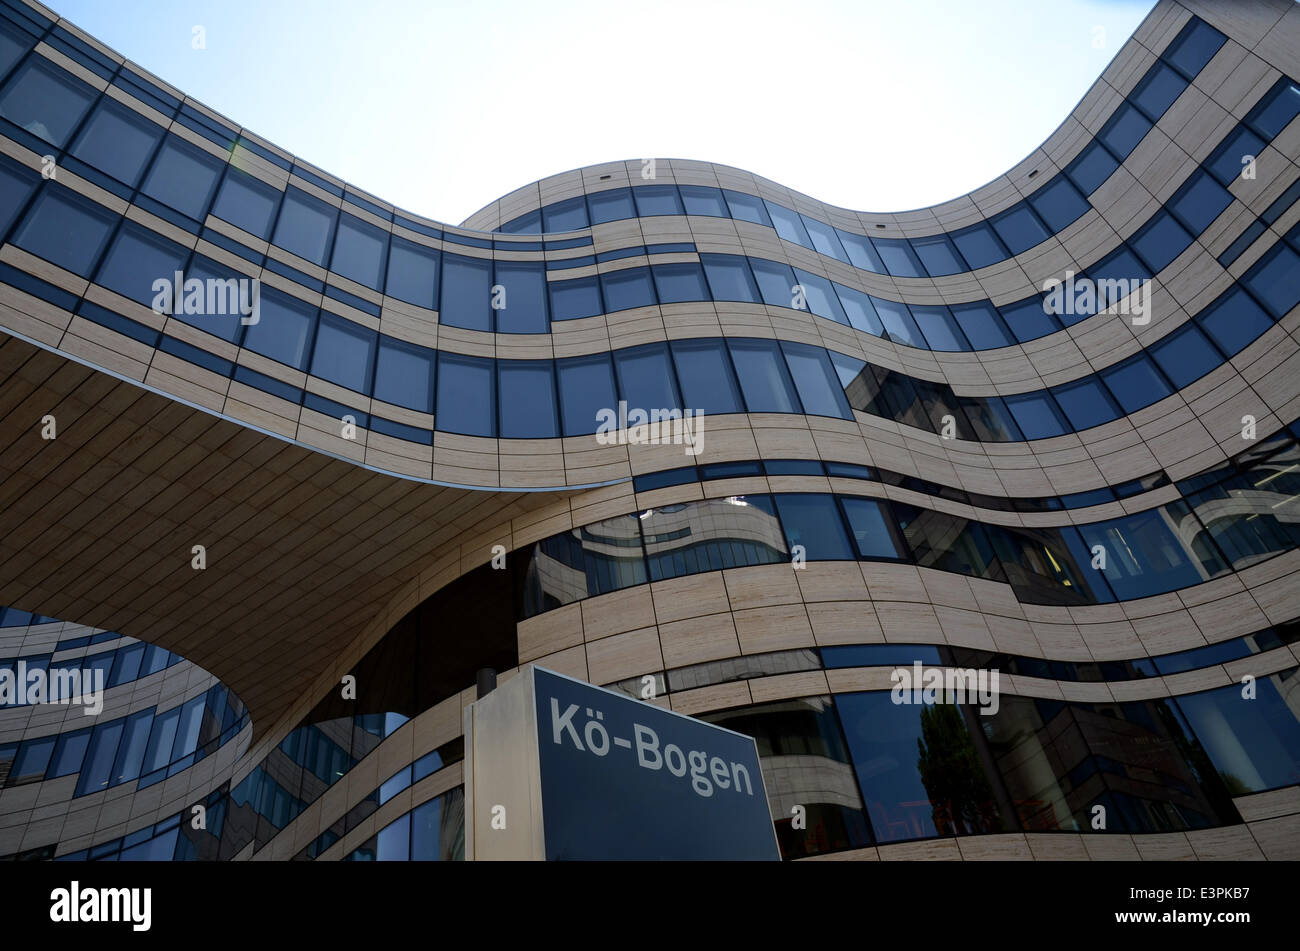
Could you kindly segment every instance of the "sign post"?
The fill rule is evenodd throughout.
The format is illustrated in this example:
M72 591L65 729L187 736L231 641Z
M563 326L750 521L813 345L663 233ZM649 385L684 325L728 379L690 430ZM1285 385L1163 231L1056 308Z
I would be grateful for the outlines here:
M497 689L465 710L466 776L466 857L484 860L778 860L779 852L754 739L530 664Z

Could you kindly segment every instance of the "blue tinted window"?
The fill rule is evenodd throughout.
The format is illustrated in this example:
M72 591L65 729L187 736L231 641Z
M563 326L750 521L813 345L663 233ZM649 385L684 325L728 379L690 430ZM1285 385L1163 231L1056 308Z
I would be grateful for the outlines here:
M884 329L869 296L861 291L838 284L833 285L851 326L863 332L876 336L883 336Z
M889 273L894 276L917 277L925 276L919 260L907 240L898 240L875 238L873 243Z
M948 308L941 305L935 306L914 306L910 308L915 320L925 337L930 349L944 351L960 351L970 349Z
M495 420L496 416L492 360L440 352L438 359L437 381L436 428L445 432L490 437L495 435Z
M1158 61L1149 71L1130 96L1131 100L1152 122L1156 122L1181 94L1187 85L1187 81L1173 70Z
M172 311L174 273L182 269L188 257L188 251L179 245L134 222L126 221L119 231L96 277L97 283L143 305L152 307L156 297L154 282L164 278L168 284L163 296L165 302L158 312ZM206 299L202 308L206 314Z
M851 546L833 496L821 494L792 494L775 494L774 498L789 547L802 544L807 560L853 560L856 556Z
M722 340L677 340L672 342L671 348L682 390L683 408L700 411L710 415L743 412L743 407L728 356Z
M1126 414L1130 414L1169 395L1171 390L1147 356L1140 353L1101 373L1102 378Z
M1107 558L1102 572L1118 600L1141 598L1201 582L1204 578L1197 564L1192 561L1187 550L1166 522L1164 511L1158 509L1099 523L1079 525L1078 529L1086 547L1104 546Z
M491 331L491 307L492 261L443 253L442 284L439 317L440 324L467 329L486 331Z
M0 22L0 77L5 74L20 60L22 56L35 42L33 38L23 31L6 22Z
M1067 167L1066 173L1084 195L1090 195L1107 180L1119 164L1100 142L1094 141L1082 150L1078 157Z
M527 213L512 220L501 226L500 232L506 234L529 234L540 233L541 227L541 212L539 210Z
M577 230L588 227L588 219L585 199L582 195L549 205L543 209L543 231L548 232L560 232Z
M800 245L807 248L813 248L812 243L804 227L801 217L795 212L771 201L765 203L777 234L783 239Z
M844 496L841 500L859 557L866 558L895 558L899 556L889 524L889 517L879 501Z
M500 416L500 437L505 438L552 438L559 435L551 361L528 361L498 360L497 364L499 384Z
M16 232L12 242L19 247L87 279L117 217L101 206L86 199L61 186L49 183L38 197Z
M730 217L724 197L720 189L712 187L688 185L678 185L679 191L684 204L686 214L691 215L712 216L725 218Z
M1110 150L1113 154L1122 160L1127 157L1142 139L1151 127L1151 122L1129 103L1124 102L1102 129L1098 137Z
M1037 392L1004 397L1004 401L1027 441L1060 435L1068 430L1066 425L1049 394L1045 392Z
M950 309L973 349L993 349L1013 344L1015 340L1005 327L996 309L985 300L963 304L951 305Z
M243 346L279 362L305 371L309 339L315 320L316 308L275 289L263 287L260 294L258 323L247 325Z
M1251 159L1260 155L1266 146L1264 141L1243 125L1239 125L1236 129L1232 131L1204 164L1222 185L1228 186L1241 175Z
M746 258L737 255L701 254L701 259L714 300L750 302L759 301L758 290L750 271L749 263Z
M430 414L433 409L433 351L413 344L382 335L379 339L378 355L373 393L374 399Z
M160 127L112 99L104 98L83 128L71 150L73 155L95 168L132 187L138 183L145 166L164 133Z
M51 779L79 772L89 743L91 729L87 728L75 732L59 734L47 773L47 778Z
M771 306L793 308L795 293L794 286L796 282L792 268L788 264L760 259L750 259L750 263L764 302Z
M948 275L965 271L966 267L959 257L951 241L945 234L927 237L911 239L912 248L930 276Z
M437 309L438 261L438 252L394 235L389 255L387 281L385 287L386 295L426 309Z
M23 168L6 160L0 160L0 234L7 233L9 226L40 181L39 175L29 169Z
M804 344L782 341L781 346L784 353L805 413L812 415L836 416L849 419L853 417L842 387L824 349Z
M1052 393L1075 431L1079 431L1117 419L1120 414L1109 394L1094 376L1052 388Z
M683 213L681 204L675 185L650 185L633 188L633 194L635 198L638 216L643 217L666 215L679 215Z
M1240 684L1203 692L1178 696L1175 702L1186 718L1214 767L1225 780L1232 780L1234 794L1261 792L1273 788L1294 785L1299 777L1296 764L1300 762L1300 725L1288 698L1297 670L1293 668L1282 673L1256 679L1257 691L1250 702L1242 702Z
M370 389L371 373L377 338L376 332L324 311L320 317L315 342L311 371L313 375L361 393L368 393Z
M638 408L648 412L657 409L681 408L666 344L650 344L616 351L614 355L621 397L628 402L630 408Z
M597 414L602 409L615 409L618 403L610 357L606 354L595 355L557 360L558 386L564 436L576 436L594 433L598 425Z
M281 196L280 190L230 165L212 210L212 214L263 240L269 236L272 221Z
M991 224L1012 255L1018 254L1042 242L1049 236L1049 232L1038 220L1027 203L1023 202L991 219Z
M57 147L62 147L97 95L88 85L73 77L40 55L33 55L23 64L0 92L0 116Z
M43 780L56 742L56 736L25 740L20 746L9 773L7 782L11 785Z
M824 255L832 257L848 264L849 259L842 246L836 234L836 229L824 222L806 216L800 215L815 250Z
M1206 172L1198 169L1188 180L1169 203L1171 211L1193 235L1198 235L1221 214L1233 200L1232 195Z
M886 268L870 239L865 236L847 232L837 229L837 234L852 264L856 267L878 273L886 273Z
M549 282L549 286L552 320L566 320L593 316L602 313L602 308L598 283L595 277L574 280Z
M1260 336L1273 324L1266 312L1240 288L1236 287L1226 293L1198 315L1196 320L1215 343L1229 356L1234 356Z
M799 409L786 365L773 341L733 339L727 341L740 382L748 412L798 413Z
M701 265L684 261L683 263L661 264L654 265L652 269L659 301L664 304L709 300L709 295Z
M829 281L823 277L798 269L794 269L796 281L803 289L806 308L816 315L834 320L847 326L849 322Z
M241 332L243 316L252 319L254 301L252 279L212 260L196 255L184 271L186 281L197 280L206 288L215 291L210 300L206 293L202 307L195 313L190 306L183 307L180 313L172 314L173 318L232 343L237 343ZM260 289L258 295L258 317L260 321ZM149 239L155 240L149 231Z
M645 306L655 305L656 299L648 267L641 267L605 273L601 275L601 284L607 311L611 312Z
M1138 290L1138 282L1148 280L1152 275L1127 247L1121 247L1087 270L1087 277L1096 284L1096 308L1094 313L1103 310ZM1078 321L1088 314L1080 314L1076 312L1073 317L1067 316L1062 318L1062 323L1069 325ZM1168 247L1161 248L1158 242L1152 241L1147 244L1156 251L1167 251ZM1166 232L1166 236L1176 241L1178 232Z
M592 225L636 217L636 211L631 188L620 188L588 195L587 198Z
M889 301L871 296L872 303L890 339L901 342L913 347L925 348L925 344L907 306L901 302Z
M951 236L955 245L961 253L970 269L975 270L1006 259L1007 253L998 237L987 223L980 223L953 233Z
M291 187L286 191L275 232L274 243L300 257L322 266L325 262L337 213L337 209L298 189Z
M408 812L399 817L379 832L376 841L376 849L375 860L380 861L408 861L410 857L410 822L411 814Z
M995 442L1021 441L1023 437L1014 418L1000 397L959 397L958 402L980 441Z
M1090 209L1090 205L1065 175L1058 175L1046 186L1034 194L1029 201L1035 211L1052 232L1059 232L1075 221Z
M747 221L771 227L772 223L762 199L746 194L724 189L724 193L731 215L735 219Z
M999 311L1006 325L1020 342L1032 340L1055 331L1059 326L1055 318L1045 311L1043 298L1032 297L1022 301L1000 307Z
M1284 244L1278 243L1269 251L1243 276L1242 281L1246 286L1275 318L1282 319L1300 300L1300 256Z
M91 737L89 748L79 778L75 794L78 796L99 791L108 787L119 741L126 721L119 719L95 727Z
M141 188L143 193L195 220L202 220L222 169L222 162L188 142L169 134Z
M1194 79L1227 39L1224 35L1202 20L1194 17L1183 29L1162 55L1163 59L1171 64L1190 79Z
M153 708L135 713L127 717L116 760L114 764L111 785L132 781L139 777L140 769L153 720Z
M330 269L339 275L376 290L380 289L387 251L388 235L374 226L351 215L343 214L339 218L337 232Z
M543 262L512 262L498 261L495 266L496 283L505 289L504 307L496 311L496 332L501 333L546 333L549 328L547 306L546 274Z
M1245 122L1253 131L1267 140L1273 140L1300 112L1300 86L1284 77L1267 93L1256 107L1247 116Z
M1158 273L1189 247L1193 240L1191 235L1166 211L1161 211L1129 241L1151 273Z
M1222 359L1218 352L1196 325L1189 323L1178 331L1151 347L1150 354L1176 388L1181 389L1219 365Z

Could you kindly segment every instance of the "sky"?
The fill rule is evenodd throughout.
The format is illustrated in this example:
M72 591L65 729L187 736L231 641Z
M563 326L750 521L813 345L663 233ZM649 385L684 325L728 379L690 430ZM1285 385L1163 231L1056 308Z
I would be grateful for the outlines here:
M864 211L903 211L953 199L1001 175L1040 145L1069 113L1154 5L1154 0L950 0L736 0L363 0L44 0L58 14L202 103L310 163L411 212L454 224L517 187L569 169L614 160L687 157L741 167L832 204Z

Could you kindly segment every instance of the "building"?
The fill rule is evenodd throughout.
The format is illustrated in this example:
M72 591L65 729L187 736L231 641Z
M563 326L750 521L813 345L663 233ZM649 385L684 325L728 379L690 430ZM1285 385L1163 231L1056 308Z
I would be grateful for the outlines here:
M738 169L668 158L586 167L518 189L454 227L392 208L217 115L31 2L0 5L0 589L6 670L101 671L104 707L93 719L74 704L8 704L0 713L0 854L18 858L296 859L457 858L463 847L463 715L479 671L535 663L755 735L785 857L1298 858L1300 847L1300 6L1280 1L1161 0L1060 128L1027 159L987 186L936 207L888 215L835 208ZM893 670L998 670L998 707L895 702Z

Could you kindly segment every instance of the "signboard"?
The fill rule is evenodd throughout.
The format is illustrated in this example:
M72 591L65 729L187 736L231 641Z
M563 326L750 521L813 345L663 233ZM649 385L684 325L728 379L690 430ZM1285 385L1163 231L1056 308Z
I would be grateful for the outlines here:
M754 739L530 664L491 694L471 705L465 713L466 747L467 857L482 859L611 860L776 860L779 854Z

